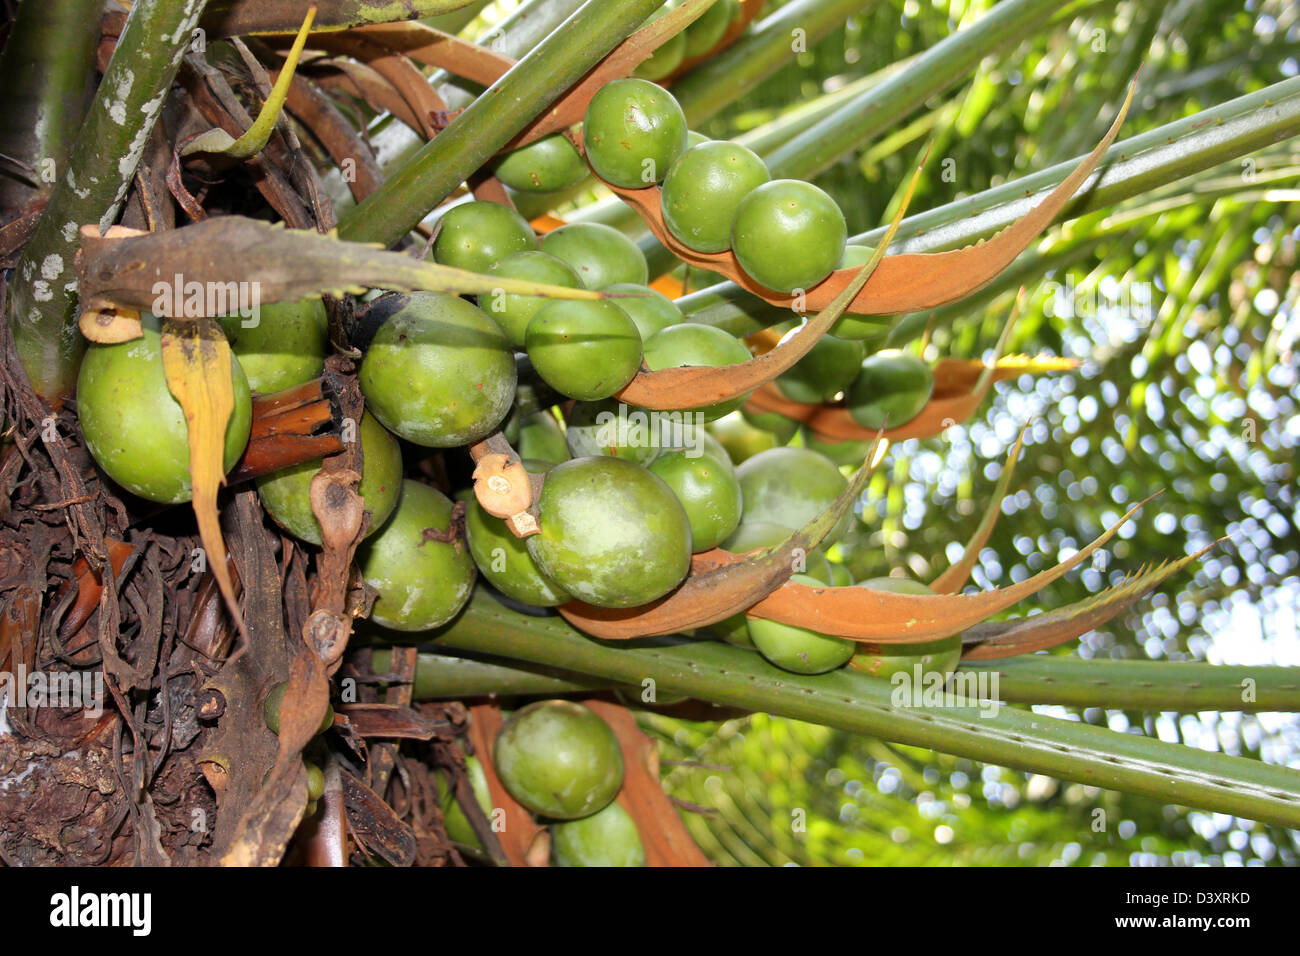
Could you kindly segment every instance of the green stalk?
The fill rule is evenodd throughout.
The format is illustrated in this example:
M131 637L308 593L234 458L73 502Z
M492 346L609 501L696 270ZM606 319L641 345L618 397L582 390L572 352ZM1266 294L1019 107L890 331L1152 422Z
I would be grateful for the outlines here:
M520 659L636 686L650 676L661 691L779 715L982 761L1289 827L1300 826L1300 773L1287 768L1195 749L1076 722L1059 720L1005 706L992 715L977 707L928 707L894 706L891 685L844 672L808 677L778 672L756 654L715 642L684 642L667 639L599 643L582 635L558 618L532 618L511 612L480 591L456 622L438 634L442 646Z
M1178 662L1086 660L1068 657L1036 655L991 662L962 664L962 671L998 674L998 698L1008 703L1188 713L1204 711L1243 712L1300 712L1300 675L1295 668L1276 666L1227 666ZM612 688L616 683L582 676L561 668L530 665L503 658L454 656L423 652L418 654L413 693L418 700L450 699L491 694L510 695L556 695ZM388 669L389 650L374 650L373 669L380 673ZM848 672L846 676L873 688L875 681Z
M35 181L0 168L0 209L12 213L24 208L39 195L50 190L41 174L61 170L83 118L91 91L95 50L98 39L100 0L68 0L62 3L21 3L0 59L0 88L6 92L0 107L0 153L27 166Z
M490 0L473 0L468 5L454 11L426 18L420 21L426 25L449 33L458 34L475 20L489 4Z
M1222 666L1186 662L1083 660L1050 656L1029 656L993 662L963 665L962 670L997 673L1000 697L1006 702L1188 713L1203 711L1272 712L1300 712L1300 668L1276 666Z
M274 33L292 33L298 30L308 5L300 0L210 0L202 20L203 27L210 36L216 38ZM385 3L374 0L314 0L317 7L314 23L317 30L341 30L364 25L389 23L450 14L470 4L473 0L406 0Z
M1059 0L1004 0L969 27L953 33L923 53L910 68L867 90L774 151L768 161L774 178L812 178L864 142L892 127L931 97L951 87L974 70L985 57L1000 52L1034 32L1060 5Z
M1096 173L1086 181L1062 218L1070 220L1240 157L1300 133L1300 78L1292 78L1114 144ZM1022 216L1079 164L1077 158L994 188L906 218L900 226L894 252L923 253L964 247L1001 230ZM707 310L709 324L744 323L756 320L747 313L763 314L762 310L745 303L753 300L728 281L696 292L678 302L692 318ZM877 228L849 239L851 243L871 245L879 241L885 230Z
M338 228L341 238L393 245L459 185L638 26L660 5L659 0L631 0L619 3L604 3L590 0L474 102L367 199L344 216Z
M741 95L751 90L796 56L794 47L795 31L801 30L808 48L863 9L863 0L793 0L758 23L748 35L744 36L720 54L704 62L674 83L672 90L693 129L699 126Z
M892 77L910 69L917 57L913 56L892 63L870 74L858 78L833 91L787 109L769 121L733 137L733 141L750 149L762 156L767 156L799 134L833 114L845 104Z
M114 222L154 124L192 37L192 32L204 7L204 0L137 0L129 15L115 51L69 157L67 167L54 188L48 206L16 266L11 316L17 351L36 393L48 399L58 399L72 392L84 344L75 323L77 303L74 257L79 244L78 228L84 224L97 224L102 231Z
M607 689L612 686L609 681L591 680L575 680L568 676L552 676L561 672L544 668L526 669L511 661L502 662L422 652L418 654L412 692L415 700L459 699L493 694L502 695L550 696ZM391 659L391 650L376 648L372 654L372 666L375 673L387 673Z

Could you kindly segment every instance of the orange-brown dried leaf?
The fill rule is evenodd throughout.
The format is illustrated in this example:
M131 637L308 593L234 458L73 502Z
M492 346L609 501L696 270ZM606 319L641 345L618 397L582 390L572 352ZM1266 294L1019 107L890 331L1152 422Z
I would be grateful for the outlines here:
M645 853L647 867L705 867L713 865L691 838L677 811L665 793L660 780L657 748L653 740L641 731L629 709L602 699L592 699L581 702L599 716L611 727L622 751L624 763L624 782L616 800L636 824Z
M397 120L418 133L422 128L421 119L389 80L371 65L343 58L337 58L324 63L338 72L322 74L314 79L321 88L337 90L349 95L358 97L378 112L390 112Z
M347 36L357 37L403 55L420 64L439 68L484 86L490 86L516 64L515 59L418 22L395 23L371 25L348 31ZM312 37L313 45L318 40L328 40L331 34L319 34Z
M402 31L423 26L418 24L384 24L375 29L400 31L394 34L374 33L368 28L343 32L316 32L309 39L309 46L334 54L348 56L368 66L375 71L402 100L408 112L404 114L416 124L412 128L425 139L430 139L438 132L433 119L436 114L446 111L447 105L398 40Z
M1217 542L1194 554L1150 568L1143 568L1120 583L1080 602L1049 612L1015 620L982 623L962 633L963 660L977 661L999 659L1042 650L1065 643L1103 625L1144 597L1170 577L1196 561L1217 544Z
M1149 498L1137 504L1097 538L1068 559L1018 584L971 595L917 595L896 593L857 586L835 587L809 586L788 582L749 609L748 616L772 620L860 642L883 644L908 644L930 641L960 633L1036 593L1084 561L1111 538Z

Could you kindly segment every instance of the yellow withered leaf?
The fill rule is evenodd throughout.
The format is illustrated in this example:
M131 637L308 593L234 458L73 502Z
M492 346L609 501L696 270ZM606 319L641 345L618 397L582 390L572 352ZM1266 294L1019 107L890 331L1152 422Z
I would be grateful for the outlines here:
M163 318L161 329L161 352L168 389L181 405L187 423L191 473L192 503L208 562L240 634L246 633L227 566L226 550L220 529L217 506L217 491L224 482L224 436L234 405L231 349L221 329L212 318L181 321Z

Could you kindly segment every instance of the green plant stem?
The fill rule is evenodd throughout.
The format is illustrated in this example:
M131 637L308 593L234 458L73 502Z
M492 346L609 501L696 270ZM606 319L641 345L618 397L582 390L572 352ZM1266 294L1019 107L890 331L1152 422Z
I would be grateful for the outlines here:
M950 87L973 71L985 57L1002 51L1037 30L1061 4L1052 0L1004 0L967 28L960 29L925 51L912 66L862 93L775 150L768 160L774 178L801 178L810 179L871 138L890 129L928 99Z
M992 662L964 664L962 670L997 673L1000 698L1011 703L1190 713L1202 711L1273 712L1300 712L1300 669L1280 666L1221 666L1188 662L1091 660L1035 655Z
M762 156L768 156L791 139L834 113L847 103L890 78L910 69L918 57L912 56L892 63L870 74L858 78L837 89L787 109L767 122L734 136L732 141L745 146Z
M95 49L99 36L100 0L68 0L62 3L25 3L20 6L0 59L0 88L6 92L0 104L0 153L27 166L36 182L0 169L0 211L15 213L28 205L37 195L49 191L41 174L52 164L52 173L61 170L84 116L91 90Z
M1300 133L1300 78L1293 78L1119 142L1111 147L1097 172L1085 182L1061 218L1069 220L1243 156ZM962 247L993 234L1022 216L1078 165L1076 158L1011 182L909 217L902 222L892 251L914 253L942 251ZM757 301L726 281L684 297L678 303L693 321L703 313L710 324L763 322L764 311L747 303ZM877 228L850 238L849 243L873 245L885 232Z
M1068 657L1036 655L991 662L962 664L962 671L998 674L998 698L1008 703L1188 713L1204 711L1245 712L1300 712L1300 670L1278 666L1226 666L1177 662L1084 660ZM420 652L417 659L414 693L417 699L449 699L490 694L515 695L552 695L607 689L617 686L615 682L596 679L559 668L525 664L505 658L452 656L447 654ZM376 673L388 669L389 650L375 649L373 663ZM867 688L877 686L875 680L847 671L844 676Z
M574 679L572 675L556 676L564 673L546 668L524 669L511 662L421 652L417 656L415 677L412 686L413 697L418 700L459 699L494 694L506 696L517 695L555 695L607 689L613 685L608 681ZM372 665L375 673L385 673L390 667L391 651L377 647L373 652Z
M307 5L299 0L210 0L201 20L203 27L212 38L257 34L296 32L302 21ZM404 0L386 3L373 0L316 0L317 12L314 23L317 29L345 29L361 25L388 23L452 14L470 4L473 0Z
M421 21L426 25L449 33L458 34L472 23L482 12L492 0L473 0L469 4L455 11L426 18Z
M342 219L338 228L342 238L394 245L431 210L614 47L638 27L659 4L658 0L631 0L619 3L589 1L470 105L445 130L419 150L412 159Z
M842 671L810 678L777 671L754 653L709 641L649 640L617 643L592 641L558 619L526 617L503 608L481 591L456 621L437 635L439 645L524 660L629 684L653 677L661 693L684 694L703 700L775 714L987 762L1290 827L1300 826L1300 773L1286 768L1186 747L1003 706L992 716L977 707L918 707L893 705L889 683L873 685Z
M204 0L137 0L129 15L118 44L45 211L16 266L11 315L17 351L36 393L47 399L59 399L72 391L84 344L75 323L77 301L74 256L79 243L78 229L85 224L97 224L102 231L114 222L179 65L192 40L192 32L204 7Z
M691 127L698 127L738 97L751 90L796 56L796 39L802 39L805 50L844 23L847 18L862 11L863 0L793 0L756 24L750 33L742 37L720 54L705 61L674 83L672 91L682 108Z

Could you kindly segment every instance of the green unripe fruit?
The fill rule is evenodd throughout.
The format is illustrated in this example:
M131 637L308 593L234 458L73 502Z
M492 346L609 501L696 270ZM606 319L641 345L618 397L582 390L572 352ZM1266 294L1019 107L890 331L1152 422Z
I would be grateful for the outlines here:
M529 553L525 540L517 537L507 528L503 520L487 513L472 493L467 498L465 521L469 550L479 571L495 588L508 597L532 606L551 607L567 602L571 596L542 573Z
M309 804L314 803L322 797L324 792L324 777L321 768L315 764L304 760L304 765L307 775L307 791Z
M516 448L521 459L557 464L571 458L567 445L565 433L550 411L536 413L521 421Z
M280 711L282 702L289 685L287 680L274 685L263 703L263 717L268 728L274 733L278 735L280 730ZM316 733L323 733L333 725L334 719L334 713L332 705L327 704L326 710Z
M689 149L707 142L713 142L710 138L697 131L689 130L687 136L686 148Z
M746 407L741 407L740 413L747 423L759 429L771 433L778 445L784 445L790 442L794 435L798 430L798 423L783 415L773 412L755 412Z
M656 370L688 366L703 366L716 367L747 362L751 357L747 348L737 339L721 329L694 323L682 323L664 329L652 336L645 344L644 362L649 369ZM748 396L741 396L728 401L692 410L703 414L705 422L715 420L738 408Z
M568 397L588 401L606 398L623 388L639 372L642 355L642 342L635 324L625 312L608 300L588 301L567 301L555 300L542 307L528 325L525 337L526 349L535 370L547 384Z
M710 253L722 252L730 248L732 224L741 201L756 188L770 180L770 174L762 159L746 147L726 141L713 141L685 151L670 168L664 180L661 203L664 222L673 236L693 250Z
M438 234L433 246L434 257L437 263L476 272L484 272L494 263L513 253L537 248L538 242L529 223L512 209L497 203L481 201L470 201L454 207L442 216L438 225Z
M681 311L668 297L646 285L624 282L619 282L605 287L599 291L618 294L623 297L611 300L629 316L637 326L643 342L652 335L671 325L683 323L685 319Z
M875 354L864 361L846 396L846 402L853 420L865 428L899 427L917 416L929 401L934 385L933 373L929 365L910 353Z
M787 294L810 289L829 276L840 259L847 235L846 221L834 200L817 186L799 180L783 179L765 183L752 190L739 204L732 228L732 247L741 266L750 277L766 288Z
M600 289L615 283L628 282L643 285L648 281L648 265L638 245L617 229L601 223L574 223L557 228L546 235L541 242L541 250L570 264L587 289Z
M698 553L713 548L732 533L740 522L742 507L740 486L729 461L719 461L714 455L694 454L689 450L674 450L660 455L650 466L651 471L664 481L680 501L690 522L693 551Z
M856 646L854 642L807 629L758 618L751 618L748 622L750 637L759 651L768 661L785 670L808 675L825 673L841 667L852 658ZM796 583L817 587L822 583L809 576L796 574L789 579Z
M613 399L597 402L576 404L569 413L566 422L566 435L568 448L574 458L603 455L618 458L647 466L660 454L662 437L649 414Z
M807 426L801 426L799 430L803 447L822 455L837 465L844 466L858 467L865 461L873 445L873 441L859 441L825 442L818 440Z
M955 670L961 658L962 642L960 634L918 644L881 644L859 643L850 664L852 668L882 679L890 679L896 674L904 674L909 678L915 678L919 672L922 679L933 673L946 676ZM857 586L901 594L930 595L936 593L925 584L905 578L893 577L878 577L860 582Z
M830 564L832 572L832 586L839 587L851 586L854 582L850 569L844 564L832 561Z
M710 456L721 463L730 467L733 473L735 467L727 451L723 446L707 429L707 425L702 428L698 426L692 426L689 431L683 428L685 439L674 446L691 450L693 443L698 443L700 452L706 456Z
M535 249L511 254L493 264L486 272L490 275L579 289L584 286L569 264L546 253ZM510 344L517 348L523 348L528 324L536 313L552 300L545 297L500 292L479 296L480 307L495 321L505 334Z
M159 319L149 313L141 313L143 337L111 345L91 344L82 361L77 384L77 412L88 450L105 473L126 490L145 499L162 503L182 503L192 499L188 427L182 408L168 388L162 360ZM231 380L234 404L224 435L223 467L227 472L238 461L248 443L251 426L250 389L237 357L231 357Z
M433 447L455 447L473 443L492 433L508 413L515 391L517 376L514 358L504 334L488 315L459 297L429 292L410 292L375 334L360 368L359 381L369 411L389 430L413 443Z
M440 802L443 812L444 824L448 837L455 842L480 849L482 846L464 811L457 800L444 771L437 771L440 793ZM470 756L466 758L466 770L474 797L485 816L490 819L493 809L487 780L482 765L477 758Z
M633 72L633 76L647 80L660 80L670 75L680 66L686 55L686 41L685 32L677 34L665 41L644 61Z
M596 606L617 608L641 606L668 593L683 580L689 569L691 546L689 519L673 493L663 481L640 465L610 457L587 457L556 465L548 474L539 499L540 533L526 538L530 553L542 571L575 597Z
M671 165L686 148L687 126L685 117L675 98L663 88L645 79L631 78L609 82L594 95L586 111L583 130L589 164L602 179L619 187L633 189L646 187L662 180Z
M791 368L776 379L777 388L790 400L807 404L819 404L830 401L849 388L857 376L865 355L865 347L859 342L845 340L824 334L813 346L811 350Z
M573 144L561 133L554 133L508 153L495 165L494 172L497 178L508 187L522 192L541 193L563 190L580 182L588 175L588 167Z
M645 854L635 822L618 803L612 802L593 815L576 820L552 825L550 829L552 840L552 858L557 867L640 867L646 865Z
M408 480L403 483L400 501L387 523L358 550L358 566L366 583L378 593L370 616L374 621L390 629L407 632L428 630L445 623L455 616L469 599L475 575L475 566L468 550L455 544L426 538L425 529L446 533L451 523L452 500L427 485Z
M886 316L876 316L856 315L846 312L832 325L830 332L838 338L857 341L871 339L888 331L892 324L891 318ZM859 269L867 263L876 250L872 247L855 245L846 245L836 269L853 268Z
M744 521L767 521L789 528L800 529L828 510L848 485L837 466L823 456L807 449L783 447L763 452L749 459L736 469L745 504ZM822 542L828 545L838 539L849 523L845 519Z
M370 414L363 414L358 431L363 459L363 473L357 490L372 515L367 537L375 533L385 522L396 506L401 489L402 463L399 443ZM311 508L310 483L321 467L322 459L312 461L280 470L257 479L256 484L260 500L269 515L284 529L301 540L318 546L322 544L320 525Z
M731 461L737 465L761 452L778 446L777 437L769 431L756 427L749 422L742 412L734 412L706 425L707 429L722 445Z
M328 343L328 322L323 302L315 297L293 302L272 302L259 307L256 324L246 328L244 323L252 320L238 315L222 316L218 321L238 359L253 393L271 393L317 378L322 372Z
M685 40L685 57L689 59L701 56L709 52L721 42L732 20L739 10L739 3L735 0L716 0L698 19L688 26L684 32Z
M610 727L597 715L581 705L560 699L531 704L514 714L500 730L493 747L493 762L504 787L519 803L534 813L562 820L572 820L591 815L611 803L623 783L624 767L621 749Z

